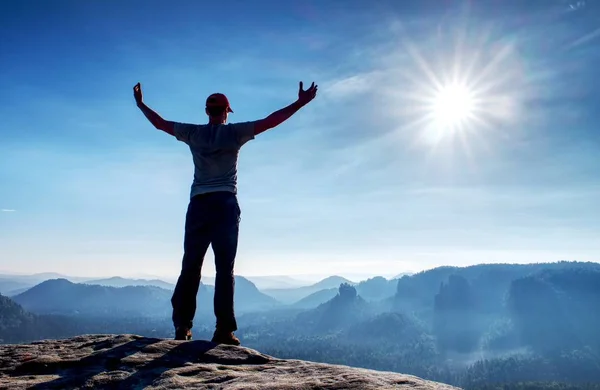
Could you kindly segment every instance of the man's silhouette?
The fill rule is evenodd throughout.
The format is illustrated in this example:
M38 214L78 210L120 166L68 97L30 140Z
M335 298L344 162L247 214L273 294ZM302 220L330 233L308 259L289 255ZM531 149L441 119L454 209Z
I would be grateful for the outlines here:
M181 271L171 301L173 309L172 319L175 327L175 340L190 340L196 308L196 298L201 276L201 269L208 247L212 244L215 259L216 273L214 303L214 311L216 318L216 328L212 342L239 345L240 341L233 333L237 328L234 310L234 265L237 249L240 216L241 212L237 197L237 166L239 150L247 142L259 134L284 122L316 96L317 86L313 83L306 91L300 81L297 100L288 106L273 113L261 120L227 124L228 115L233 112L226 96L220 93L211 94L207 99L205 111L209 118L207 124L191 124L175 122L165 120L144 103L140 83L134 85L134 95L137 105L154 127L175 137L189 146L193 159L195 170L185 222L184 251Z

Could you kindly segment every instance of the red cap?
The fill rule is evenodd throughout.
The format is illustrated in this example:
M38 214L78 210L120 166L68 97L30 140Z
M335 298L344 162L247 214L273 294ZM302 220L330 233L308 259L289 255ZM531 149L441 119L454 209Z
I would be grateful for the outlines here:
M233 113L233 110L231 109L230 104L228 99L224 94L220 93L214 93L209 96L206 101L206 106L209 107L224 107L228 110L226 111Z

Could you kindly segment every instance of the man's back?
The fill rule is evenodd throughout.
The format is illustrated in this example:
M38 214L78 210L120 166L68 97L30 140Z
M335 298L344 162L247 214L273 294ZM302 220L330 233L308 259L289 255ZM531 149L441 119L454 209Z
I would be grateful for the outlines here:
M193 323L196 310L196 298L200 283L202 265L209 246L213 248L216 269L214 302L215 330L212 341L219 344L240 345L240 340L233 334L237 329L234 306L234 267L237 250L241 211L237 198L237 164L240 147L257 135L282 123L316 96L317 87L314 83L305 91L301 81L296 101L262 119L252 122L227 124L228 114L233 112L225 95L218 93L212 94L207 98L205 111L209 118L208 125L195 125L165 120L144 103L140 83L134 85L134 96L137 105L152 124L157 128L188 144L193 156L195 171L185 222L184 251L180 273L171 301L173 309L172 318L176 340L191 340Z
M219 191L226 191L237 193L237 164L240 148L248 141L254 138L254 122L241 122L243 123L219 124L206 124L200 125L180 123L174 123L174 134L177 139L188 144L193 157L195 169L193 183L191 189L191 197L200 194Z

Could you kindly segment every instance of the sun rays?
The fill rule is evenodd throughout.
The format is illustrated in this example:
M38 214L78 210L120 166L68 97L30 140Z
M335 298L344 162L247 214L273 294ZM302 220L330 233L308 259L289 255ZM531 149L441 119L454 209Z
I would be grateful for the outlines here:
M493 137L502 126L515 121L522 93L518 88L525 83L520 59L510 41L495 42L484 34L471 34L472 41L467 44L465 31L451 36L432 38L428 45L415 45L405 40L401 47L406 54L405 60L407 65L398 70L399 81L407 87L395 93L397 105L402 110L403 134L410 134L414 143L428 146L432 151L443 146L453 147L460 146L466 154L471 154L473 148L484 149L491 147ZM448 39L453 40L453 45L448 45ZM429 45L433 46L430 50L426 49Z

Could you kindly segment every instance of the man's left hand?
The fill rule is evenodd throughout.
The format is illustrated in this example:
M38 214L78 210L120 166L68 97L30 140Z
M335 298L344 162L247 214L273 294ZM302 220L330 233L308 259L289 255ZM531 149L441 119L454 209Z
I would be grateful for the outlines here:
M143 103L143 99L141 87L141 84L138 82L133 88L134 93L134 97L137 105L139 105Z
M305 105L314 99L317 93L318 86L317 86L313 81L311 86L306 90L303 89L303 82L301 81L300 80L299 85L298 100L303 107Z

